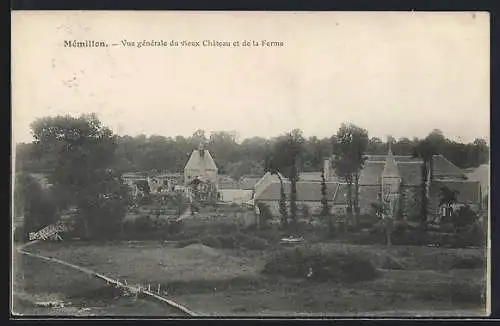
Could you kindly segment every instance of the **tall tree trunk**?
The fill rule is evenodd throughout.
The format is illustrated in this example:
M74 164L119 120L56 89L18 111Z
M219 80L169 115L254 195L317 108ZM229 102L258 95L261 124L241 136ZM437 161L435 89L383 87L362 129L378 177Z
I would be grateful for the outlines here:
M331 236L334 232L334 227L331 214L330 213L330 209L328 203L327 193L326 180L325 176L324 171L322 171L321 176L321 194L322 196L321 200L322 206L322 214L321 214L323 219L327 219L329 233L330 233Z
M347 180L347 220L345 224L344 222L344 229L345 229L348 223L352 223L353 217L353 205L352 186L353 184L351 176L348 176L346 182Z
M360 211L359 202L359 173L355 173L354 178L354 199L353 203L354 209L354 218L353 223L354 221L354 225L357 229L359 226Z
M281 217L283 227L287 227L287 217L288 219L287 213L286 198L282 177L278 174L276 175L278 176L280 183L280 192L279 209Z
M297 230L295 230L297 226L297 210L298 212L297 205L297 170L295 166L293 166L292 169L292 177L290 178L291 183L290 204L290 213L293 226L295 231Z
M428 161L425 157L422 164L421 181L421 195L420 216L421 220L420 221L420 238L421 242L427 229L428 209Z

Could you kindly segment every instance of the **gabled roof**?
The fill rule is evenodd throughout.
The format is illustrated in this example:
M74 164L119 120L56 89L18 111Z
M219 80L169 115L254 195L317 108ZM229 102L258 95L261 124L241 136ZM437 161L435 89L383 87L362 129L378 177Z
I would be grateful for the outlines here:
M315 182L303 182L299 181L297 184L297 201L321 201L321 183ZM280 182L272 182L261 192L255 196L255 200L269 200L276 201L280 199ZM328 200L332 200L339 184L335 182L326 182L327 190L327 196ZM288 201L290 197L291 185L289 181L284 181L284 190Z
M406 162L404 163L399 163L398 166L399 172L403 180L403 183L408 186L416 186L420 185L421 179L421 173L422 166L421 168L421 163L410 162Z
M299 180L302 181L312 181L321 182L322 180L321 176L321 172L301 172L299 175Z
M394 155L394 158L397 163L408 162L421 162L421 160L417 158L413 158L412 156ZM366 155L366 161L376 162L380 162L384 163L385 162L388 155Z
M396 162L399 173L406 185L418 185L420 184L422 160L408 156L394 156L394 161ZM380 179L382 175L387 157L387 155L369 155L361 172L360 179L360 185L375 185L380 184ZM435 155L433 159L433 171L435 179L442 179L446 178L463 179L465 180L466 176L464 172L444 157L441 155Z
M434 155L433 160L433 173L435 178L454 178L467 179L466 173L459 168L443 156L441 155Z
M209 151L205 149L203 150L193 150L193 151L187 163L186 162L185 170L207 171L218 171L217 167Z
M381 181L381 176L385 165L385 161L366 161L362 170L361 169L360 177L359 181L360 185L379 185Z

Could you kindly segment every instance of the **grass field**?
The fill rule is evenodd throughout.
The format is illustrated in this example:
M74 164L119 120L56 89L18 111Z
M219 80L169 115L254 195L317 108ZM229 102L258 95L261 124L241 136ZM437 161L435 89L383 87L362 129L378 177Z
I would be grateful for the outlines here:
M458 315L485 315L485 305L481 298L485 282L485 269L480 267L464 269L453 267L457 258L483 256L480 249L451 249L395 246L389 249L383 246L342 245L337 243L324 243L313 246L314 250L326 251L347 250L365 255L380 269L380 276L374 280L348 284L328 283L317 283L306 280L287 279L277 276L265 276L260 273L272 251L214 249L200 245L192 245L181 249L161 242L135 244L120 243L101 245L82 243L44 243L33 246L29 250L43 255L60 259L92 269L114 278L125 279L130 283L149 285L154 289L159 283L173 299L202 314L215 315L385 315L439 316ZM69 272L59 271L65 267L42 267L33 262L22 264L24 272L24 282L18 281L16 288L17 293L49 293L59 292L70 297L74 293L101 287L95 281ZM116 299L117 311L123 311L125 305L139 315L165 315L165 307L138 308L129 302L120 303ZM399 263L398 269L389 269L385 266L388 256ZM113 309L108 309L107 314L114 314Z
M14 293L12 304L13 314L28 316L34 315L59 316L129 316L138 315L179 316L179 314L163 304L150 299L129 297L123 296L121 291L109 286L103 281L94 277L61 265L48 262L20 254L16 254L13 267L14 275L13 287ZM38 303L55 301L63 302L65 306L56 308L39 306Z

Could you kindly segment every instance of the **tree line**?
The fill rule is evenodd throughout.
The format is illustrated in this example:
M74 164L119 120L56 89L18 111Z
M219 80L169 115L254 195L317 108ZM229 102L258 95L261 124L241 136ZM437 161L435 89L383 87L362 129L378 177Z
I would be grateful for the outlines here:
M236 179L244 175L262 175L265 168L265 161L274 146L283 136L267 139L260 137L247 138L237 143L237 133L224 131L214 132L208 135L202 130L198 130L190 137L177 136L173 137L167 137L155 135L148 137L141 135L135 137L127 136L115 136L116 144L116 149L113 162L110 166L118 173L140 171L155 171L182 172L192 150L198 148L200 142L205 142L218 166L220 174L226 174ZM470 143L460 143L446 138L441 131L435 129L429 135L436 148L436 152L443 155L460 168L472 168L488 162L489 150L487 142L483 139L477 139ZM319 156L330 157L334 152L333 145L336 140L336 134L329 137L320 138L316 137L303 138L303 142L300 169L305 172L318 171L322 170L322 162ZM53 158L45 153L41 153L34 143L21 143L16 146L16 171L43 172L51 170ZM392 148L394 155L412 155L413 148L423 139L398 138L393 140ZM377 155L387 155L387 142L375 137L370 137L366 147L366 154Z
M182 171L190 153L202 143L206 143L219 168L219 173L228 174L237 179L243 175L268 172L278 175L281 181L286 178L291 182L290 211L288 215L282 183L280 206L284 226L290 221L296 226L297 202L296 185L300 171L321 171L323 159L334 157L332 162L337 174L348 184L347 218L356 221L359 216L359 175L364 163L366 154L387 154L387 144L376 138L369 138L367 130L351 124L343 124L335 134L328 138L304 137L302 131L297 129L271 139L256 137L237 142L237 135L232 132L221 131L212 133L208 136L203 130L198 130L190 137L139 136L135 137L116 135L99 120L94 113L77 117L67 116L46 117L35 120L31 125L34 141L28 144L19 144L16 148L16 170L18 179L15 202L24 204L16 210L24 210L25 219L41 221L40 212L52 216L70 206L77 207L80 227L86 236L112 234L120 224L129 203L128 192L120 179L121 173L135 171ZM423 158L426 163L431 153L442 153L461 168L472 167L487 162L489 149L485 140L477 139L471 144L458 144L448 139L438 130L434 130L424 139L403 139L392 140L392 148L395 155L413 155ZM53 186L49 195L42 195L40 190L24 172L45 172ZM327 206L325 180L323 174L322 201ZM40 209L44 204L43 198L51 198L51 205ZM29 222L30 228L42 223ZM422 177L422 190L427 185ZM330 210L325 206L323 210L325 214Z

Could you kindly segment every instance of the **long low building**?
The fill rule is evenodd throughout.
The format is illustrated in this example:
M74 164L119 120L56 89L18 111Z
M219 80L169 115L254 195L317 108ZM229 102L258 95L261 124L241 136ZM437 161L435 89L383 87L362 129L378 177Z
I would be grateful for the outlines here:
M374 214L373 205L388 196L389 192L404 200L398 202L404 205L404 217L416 216L420 214L421 179L422 163L420 159L409 156L395 156L390 149L388 155L368 155L360 176L359 195L360 214ZM481 199L487 189L478 181L469 179L465 173L442 155L434 155L432 169L428 169L429 173L425 178L430 181L428 193L429 199L429 218L433 219L443 213L440 204L442 189L446 188L457 192L457 199L454 205L455 209L465 205L476 211L481 210L483 204ZM304 174L306 181L297 181L297 203L299 210L305 205L310 209L312 214L318 214L321 210L321 185L319 173ZM267 204L274 216L279 216L280 184L278 176L267 174L256 184L254 200L256 204L261 203ZM326 182L327 188L327 197L331 213L338 215L345 214L347 206L347 184L337 181L342 179L333 176L333 171L329 171L330 164L325 164L325 174L330 181ZM287 202L289 206L290 190L290 183L287 179L282 177Z

